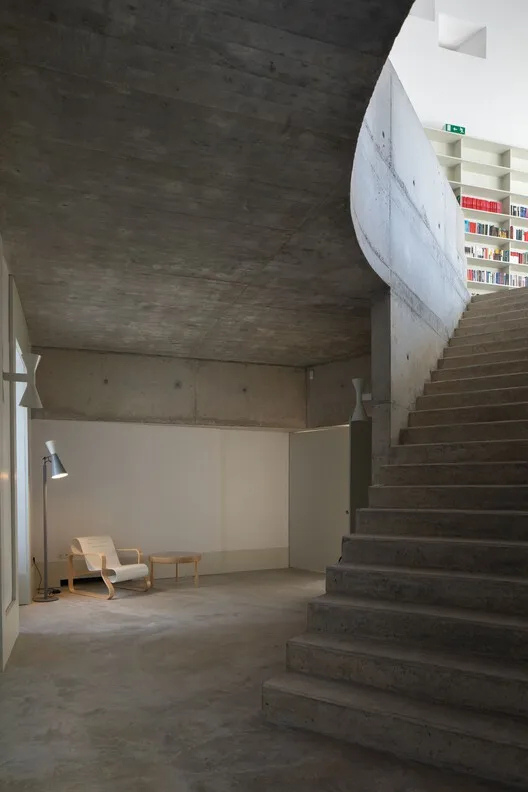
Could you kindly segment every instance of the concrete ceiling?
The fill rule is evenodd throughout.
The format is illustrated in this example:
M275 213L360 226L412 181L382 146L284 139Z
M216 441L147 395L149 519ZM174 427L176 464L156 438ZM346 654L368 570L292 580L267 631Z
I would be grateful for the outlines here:
M355 242L348 207L348 191L355 141L376 80L412 0L41 0L3 0L0 12L1 130L0 157L1 230L7 259L16 279L35 345L296 365L306 365L370 351L368 295L379 286Z

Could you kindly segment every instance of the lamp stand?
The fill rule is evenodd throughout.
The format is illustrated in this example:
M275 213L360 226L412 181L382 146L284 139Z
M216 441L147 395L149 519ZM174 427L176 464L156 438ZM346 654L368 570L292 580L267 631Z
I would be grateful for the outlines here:
M44 552L43 588L41 593L37 593L33 598L33 602L50 602L59 600L58 596L50 593L48 583L48 557L47 534L47 465L51 457L43 457L43 530Z

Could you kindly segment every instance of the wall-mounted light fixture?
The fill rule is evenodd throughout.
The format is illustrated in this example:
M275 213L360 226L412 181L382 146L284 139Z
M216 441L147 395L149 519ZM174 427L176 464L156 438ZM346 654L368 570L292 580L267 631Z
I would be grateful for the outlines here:
M42 356L31 353L23 353L22 357L26 368L26 373L13 373L3 372L3 381L27 383L27 386L20 401L20 405L27 408L32 408L39 409L43 407L35 384L36 376L36 369Z

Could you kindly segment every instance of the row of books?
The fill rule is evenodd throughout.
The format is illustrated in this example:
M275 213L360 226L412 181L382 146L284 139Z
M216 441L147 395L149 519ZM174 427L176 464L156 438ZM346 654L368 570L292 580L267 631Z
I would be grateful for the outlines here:
M528 276L520 275L498 271L487 270L467 269L467 278L468 282L492 284L497 285L509 286L517 288L528 287Z
M509 238L508 234L508 230L492 224L473 221L469 219L465 219L465 233L477 234L502 238Z
M460 204L463 208L465 208L495 213L502 213L502 203L498 201L494 201L470 196L457 196Z
M516 228L512 225L510 228L510 237L512 240L528 242L528 230L520 228Z
M491 248L487 246L480 245L466 244L465 247L465 255L474 258L502 262L509 262L509 251L507 250L496 248Z
M528 218L528 207L516 205L511 204L510 211L511 215L515 217L519 217Z
M512 263L523 264L528 264L528 253L519 251L511 251L510 255Z

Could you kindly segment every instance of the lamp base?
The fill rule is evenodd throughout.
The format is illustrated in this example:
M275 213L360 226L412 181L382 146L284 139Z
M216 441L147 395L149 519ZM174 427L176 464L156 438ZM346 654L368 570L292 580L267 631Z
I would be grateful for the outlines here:
M37 594L33 597L33 601L41 603L42 602L50 602L57 601L60 597L49 593L41 593Z

